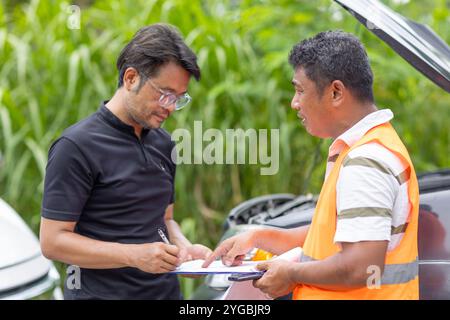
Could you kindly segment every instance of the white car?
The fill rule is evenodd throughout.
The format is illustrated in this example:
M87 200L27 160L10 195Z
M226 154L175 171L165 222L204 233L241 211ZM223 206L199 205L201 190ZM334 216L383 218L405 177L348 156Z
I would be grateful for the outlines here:
M11 299L15 300L28 299L63 299L62 292L60 286L60 276L52 262L48 260L42 255L38 239L14 209L1 199L0 201L0 299Z

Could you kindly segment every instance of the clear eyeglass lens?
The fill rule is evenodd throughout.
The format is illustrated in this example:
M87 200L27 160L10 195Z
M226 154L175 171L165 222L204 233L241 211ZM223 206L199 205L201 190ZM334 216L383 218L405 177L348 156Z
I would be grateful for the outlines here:
M165 107L169 105L174 103L176 100L177 99L175 95L169 94L168 95L164 94L160 97L159 101L161 105L161 106Z
M184 96L179 97L176 103L176 110L179 110L185 107L191 101L191 97L187 94L183 95Z
M180 97L178 97L173 94L164 94L160 96L159 102L162 107L166 107L175 103L175 110L179 110L186 106L191 100L191 98L187 93Z

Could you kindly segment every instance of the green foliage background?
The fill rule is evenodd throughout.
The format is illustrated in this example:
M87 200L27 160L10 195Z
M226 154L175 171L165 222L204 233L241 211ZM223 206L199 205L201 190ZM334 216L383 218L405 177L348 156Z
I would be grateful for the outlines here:
M390 107L395 113L394 124L410 151L418 172L450 166L450 132L448 128L450 117L450 95L434 85L331 0L308 1L276 0L238 0L222 1L200 0L171 0L75 1L81 8L81 30L72 30L67 27L70 3L63 1L0 1L0 153L2 157L0 168L0 197L11 203L37 234L47 153L50 144L68 126L96 111L101 100L108 99L115 91L117 80L115 61L121 49L140 27L157 22L167 22L177 26L198 56L202 74L201 82L191 82L190 92L194 100L188 108L176 113L165 124L166 129L186 128L192 130L195 119L203 121L203 130L216 127L224 132L226 128L280 129L280 165L278 175L261 177L259 165L182 165L177 168L175 216L191 241L214 246L220 237L222 224L229 210L243 200L263 194L287 192L296 194L320 191L329 141L323 142L306 134L290 107L292 70L287 61L288 52L295 43L320 31L331 29L341 29L356 34L366 46L375 76L374 90L378 107ZM450 44L450 19L449 2L442 0L392 1L385 0L386 4L400 13L433 28L446 42ZM198 281L182 280L184 295L188 298Z

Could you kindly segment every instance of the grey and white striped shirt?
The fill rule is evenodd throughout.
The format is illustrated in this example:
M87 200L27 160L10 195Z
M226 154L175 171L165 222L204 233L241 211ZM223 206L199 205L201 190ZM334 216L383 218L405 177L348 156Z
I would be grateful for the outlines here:
M344 242L352 242L382 240L389 240L388 252L393 250L402 239L407 224L410 207L408 195L409 168L405 167L396 155L378 143L369 143L354 149L347 155L342 164L337 183L336 190L337 226L334 239L335 243ZM330 147L326 175L327 176L333 167L335 160L346 144L350 147L356 143L367 131L376 126L390 121L393 117L393 113L388 109L384 109L369 114L335 140Z

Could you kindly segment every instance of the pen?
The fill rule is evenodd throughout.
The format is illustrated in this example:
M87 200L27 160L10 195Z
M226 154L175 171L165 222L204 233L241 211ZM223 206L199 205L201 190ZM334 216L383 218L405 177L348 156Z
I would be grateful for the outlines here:
M160 236L164 243L171 245L169 244L171 244L164 233L161 228L158 228L158 232Z

